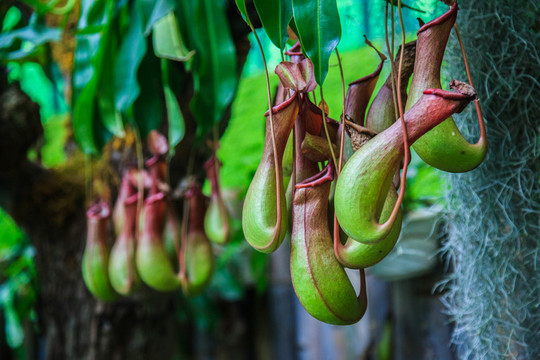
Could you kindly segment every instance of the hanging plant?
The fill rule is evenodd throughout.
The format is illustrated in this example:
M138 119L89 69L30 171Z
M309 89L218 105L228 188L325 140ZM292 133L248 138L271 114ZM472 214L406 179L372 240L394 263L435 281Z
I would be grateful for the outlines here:
M393 249L400 232L411 145L429 165L451 172L467 172L480 164L485 156L487 140L478 100L472 85L453 80L450 91L441 90L440 69L447 41L459 9L453 1L446 13L420 27L417 40L406 44L401 7L420 12L398 1L385 3L386 56L365 40L379 55L381 61L373 73L350 84L346 92L338 49L342 27L336 0L253 0L254 9L268 38L280 51L283 59L275 69L280 84L273 102L265 54L243 0L235 0L241 15L254 34L265 65L268 110L263 155L246 194L242 215L242 228L246 241L259 252L270 253L278 249L285 239L290 239L292 280L302 305L316 318L335 324L349 324L360 320L366 309L364 280L360 296L355 294L344 267L362 270L381 261ZM73 81L73 134L84 153L98 157L110 137L125 138L133 136L136 156L131 156L129 169L124 174L112 216L116 239L109 260L106 231L109 212L105 202L94 203L88 213L88 238L82 271L89 290L101 299L113 300L118 294L131 295L140 281L159 291L183 290L190 297L201 293L209 284L215 265L213 245L226 246L231 239L234 220L225 205L219 178L217 147L238 82L238 61L223 2L184 0L152 3L141 1L115 3L107 0L96 2L83 1L77 29ZM331 119L322 86L327 77L332 52L336 53L342 78L342 113L340 119ZM473 100L477 107L481 138L474 145L465 140L451 118ZM394 31L394 6L401 25L401 45L395 53L388 32L388 13L391 8L391 27ZM187 161L178 184L170 184L169 163L176 155ZM202 194L203 160L211 156L204 168L211 187L209 203ZM390 74L379 91L373 96L378 78L389 62ZM41 31L46 39L58 39L58 32L33 26L32 31ZM177 89L189 86L189 98L184 99ZM10 48L22 34L16 32L8 38ZM184 211L175 208L175 200L184 199ZM114 58L113 66L106 66L105 58ZM181 147L188 148L183 154L175 152ZM90 185L86 198L93 199ZM298 40L293 46L286 45L291 40Z
M246 239L256 250L268 253L276 250L284 239L286 230L291 232L291 274L293 284L300 301L307 311L317 319L333 324L349 324L358 321L365 313L365 281L357 298L343 267L360 269L363 280L363 269L381 261L394 247L401 230L401 208L405 193L405 179L410 156L409 147L417 142L426 149L424 158L430 164L449 171L469 171L481 162L485 153L485 132L481 121L481 140L475 145L451 146L459 130L448 127L448 119L452 114L461 112L477 96L472 86L455 80L449 85L453 91L440 90L440 66L447 40L458 6L453 4L450 11L420 28L418 41L405 43L400 1L396 3L402 30L401 45L395 57L387 39L391 73L367 109L386 56L375 49L382 59L374 73L350 84L347 96L343 85L343 114L340 123L328 118L323 91L320 87L321 102L318 107L310 101L309 94L322 85L327 74L329 56L338 44L341 31L336 5L333 1L307 1L293 0L293 18L290 25L299 40L297 45L285 52L290 61L282 61L275 71L280 80L275 106L266 114L266 135L263 157L247 194L243 212L243 228ZM260 5L257 10L269 37L279 34L278 27L267 24L280 24L279 11L271 21ZM291 172L286 198L283 183L283 161ZM243 1L239 0L237 5L248 25L254 30ZM269 108L272 103L269 88L269 74L266 70ZM407 95L407 84L412 74L411 92ZM349 239L340 239L342 230ZM284 152L290 142L292 151ZM328 203L333 218L327 214ZM333 226L333 236L330 235L330 222ZM274 43L282 50L281 42ZM345 148L351 149L345 157Z

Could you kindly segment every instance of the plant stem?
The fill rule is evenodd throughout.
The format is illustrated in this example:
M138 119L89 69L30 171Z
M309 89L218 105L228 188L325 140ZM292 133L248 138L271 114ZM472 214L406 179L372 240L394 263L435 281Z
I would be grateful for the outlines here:
M336 167L336 178L338 177L343 165L344 151L345 124L345 93L344 74L342 65L339 53L337 47L335 48L336 54L340 71L342 90L342 98L343 102L342 115L342 120L341 118L342 125L340 141L340 148L339 162Z
M267 65L262 45L258 36L251 22L248 23L255 37L259 47L264 65L265 73L269 111L269 117L271 132L272 143L274 159L275 170L276 186L276 203L277 207L276 212L276 224L274 230L274 239L278 236L281 231L281 220L282 216L281 209L281 184L282 180L281 175L281 170L279 166L275 136L273 120L273 115L271 93L269 79L269 74Z
M398 0L398 11L401 28L402 39L400 57L397 78L397 86L396 93L403 134L404 140L404 153L403 170L401 175L400 192L395 206L389 218L395 220L404 198L406 185L406 176L408 167L410 160L410 148L408 142L408 136L405 121L401 93L401 75L403 59L405 47L405 32L401 8L401 0Z
M460 47L464 62L466 72L468 79L470 85L474 88L474 86L466 54L464 45L458 28L457 24L454 24L454 26ZM480 135L479 139L477 143L479 143L482 139L486 139L487 137L486 129L485 124L480 105L478 98L474 100L480 131Z
M325 133L331 153L334 164L337 164L336 157L333 149L332 142L329 135L328 128L326 122L325 104L326 106L324 99L322 86L320 86L320 91L322 106L322 114L323 120L322 120Z

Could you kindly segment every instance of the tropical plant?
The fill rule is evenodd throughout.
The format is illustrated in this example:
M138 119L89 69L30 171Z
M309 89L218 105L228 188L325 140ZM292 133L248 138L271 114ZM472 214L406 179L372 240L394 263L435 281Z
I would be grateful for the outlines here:
M256 250L272 253L281 245L290 228L291 250L291 274L296 292L304 308L317 319L334 324L349 324L358 321L365 311L365 277L363 269L381 261L395 245L401 226L401 207L405 194L407 168L410 160L409 146L418 140L425 144L421 155L431 164L446 170L457 172L471 170L483 160L487 146L485 129L475 91L470 85L455 80L449 85L455 92L440 90L440 66L450 31L455 23L458 8L455 2L449 2L450 10L426 24L421 23L417 42L406 47L400 0L396 4L402 29L401 47L395 59L387 37L387 45L391 66L391 75L374 100L366 116L367 107L386 56L380 54L381 63L374 73L351 84L346 96L343 83L343 112L339 123L328 117L322 86L328 71L329 58L339 41L341 31L336 1L280 1L278 7L272 7L262 1L254 1L263 26L270 39L281 51L285 50L285 34L288 30L299 43L285 53L291 61L282 61L275 71L281 80L273 108L272 104L267 69L268 111L264 154L245 198L243 217L243 228L246 239ZM464 140L454 143L458 129L444 129L451 120L444 121L454 113L460 113L471 100L476 101L481 137L475 146ZM357 302L350 293L351 286L344 276L343 267L359 268L363 286ZM326 209L334 166L336 169L336 181L332 196L334 253L331 250L332 239ZM238 0L237 5L248 25L255 32L244 1ZM318 108L311 100L309 93L315 93L318 84L321 101ZM292 174L284 174L284 159L292 159ZM292 157L286 153L288 138L292 136ZM412 74L411 95L407 97L407 82ZM290 177L289 188L285 196L284 176ZM352 152L345 156L345 143L352 147ZM345 243L339 239L342 231L349 237ZM406 97L409 104L406 113L404 107ZM327 163L325 170L319 172L320 166Z
M343 267L358 268L364 281L364 269L380 261L393 247L400 230L410 145L451 116L476 98L473 88L458 81L451 83L454 92L440 90L440 60L429 69L418 64L431 55L441 59L458 10L456 3L442 16L422 26L420 33L446 30L438 39L436 52L420 38L416 44L406 44L400 1L385 4L384 30L390 18L392 40L396 14L401 24L401 50L396 50L386 34L386 56L366 40L382 59L374 73L350 84L347 93L341 73L342 94L325 94L322 87L329 73L330 58L334 52L343 72L337 47L343 30L336 0L235 1L238 11L225 1L194 0L68 1L63 5L28 0L22 3L6 2L0 6L2 64L10 65L32 61L39 63L53 83L62 83L70 113L72 136L84 156L75 154L70 159L84 160L85 179L73 181L79 212L88 207L87 247L81 265L87 287L98 299L122 302L120 294L135 298L147 289L137 289L138 280L159 291L183 290L186 295L199 295L210 283L211 276L224 277L218 268L247 248L241 243L240 218L245 239L255 249L266 254L276 250L286 239L292 243L291 259L293 282L302 303L314 317L331 323L348 324L359 320L365 311L365 281L357 298ZM239 45L251 29L262 56L266 74L266 98L251 99L267 106L263 157L246 194L241 215L226 201L219 174L220 137L226 129L248 48ZM451 155L441 159L436 153L429 162L450 171L468 171L482 160L486 144L481 140L475 158L463 165ZM276 95L272 96L272 83L260 37L265 35L277 48L283 61L275 69L279 83ZM370 104L385 58L390 60L390 75ZM328 97L340 97L342 112L338 122L329 116ZM113 253L109 257L108 219L114 202L112 216L117 239ZM200 190L205 177L205 163L207 159L206 173L212 189L209 211L204 214L208 202ZM263 257L250 255L253 273L262 267ZM21 146L24 156L35 138ZM444 131L435 136L440 140L452 137ZM412 73L413 95L406 88ZM266 35L255 29L261 25Z

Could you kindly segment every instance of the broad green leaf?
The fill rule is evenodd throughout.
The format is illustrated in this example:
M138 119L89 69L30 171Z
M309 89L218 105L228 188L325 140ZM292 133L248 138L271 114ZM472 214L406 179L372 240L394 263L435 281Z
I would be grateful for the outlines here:
M166 104L169 129L168 134L168 138L170 146L170 152L174 154L174 149L177 144L182 140L185 134L185 126L183 117L176 97L168 85L164 87L164 92Z
M23 342L24 336L24 332L21 324L16 310L14 306L13 301L8 301L4 306L5 324L6 340L8 344L12 348L16 348L21 346Z
M209 0L201 0L196 2L193 22L194 28L192 34L195 46L196 53L194 57L195 63L193 71L195 94L191 104L192 109L198 124L197 134L198 140L202 139L214 125L220 121L226 108L230 105L235 93L238 79L236 65L236 52L227 21L223 3Z
M105 97L100 96L98 100L99 113L101 117L101 121L107 130L113 134L119 137L124 137L124 124L122 121L122 117L119 111L116 110L113 99L109 96Z
M184 43L187 49L191 49L196 51L195 47L197 27L194 16L196 0L184 0L179 3L178 9L176 9L175 14L178 20L178 24L180 29ZM188 63L188 66L195 59L192 57Z
M115 10L114 8L115 15L119 15L118 14L123 12L127 9L128 9L127 5L129 1L130 0L118 0L116 1L115 2ZM127 15L127 12L126 13Z
M2 61L25 60L35 55L39 50L41 45L50 42L58 42L61 38L61 30L56 28L47 27L36 23L32 23L25 27L0 34L0 58ZM22 45L17 46L18 42Z
M168 124L168 131L169 151L171 155L174 154L176 145L182 140L185 134L185 124L178 101L169 84L169 62L165 59L161 59L161 65L163 82L163 86L167 116Z
M298 34L298 30L297 30L294 17L290 20L289 25L290 28L294 34L296 38L293 38L289 37L288 42L289 45L294 46L297 42L299 37Z
M315 78L318 84L322 86L328 71L328 65L330 56L339 42L341 35L340 19L337 7L336 0L292 0L294 17L297 33L305 53L311 60L314 66Z
M72 122L75 139L85 154L92 154L98 152L94 130L94 115L97 85L99 81L104 60L104 55L108 44L114 6L114 0L81 0L81 15L78 25L78 29L83 29L103 26L102 32L90 34L77 34L74 60L73 83L73 106Z
M236 2L237 7L240 12L242 17L247 24L250 25L252 25L251 24L246 7L245 2L245 0L235 0Z
M298 32L295 21L295 18L294 17L290 20L289 25L289 26L294 33L298 38Z
M292 7L291 0L253 0L263 26L270 39L279 49L283 49L288 38L287 27L292 17Z
M32 46L28 47L24 46L16 50L5 52L0 51L0 62L14 62L22 64L32 61L39 63L44 63L46 58L46 51L43 47L39 46Z
M115 83L110 79L114 79L114 72L115 68L112 66L104 66L98 87L97 96L97 103L101 121L107 130L111 133L119 137L123 137L125 133L122 118L120 112L116 109L115 102ZM116 58L117 52L115 32L111 32L111 40L109 43L104 56L107 59L112 59Z
M18 256L20 252L21 244L25 240L24 235L13 219L0 207L0 238L3 239L0 243L0 262L6 262L14 256ZM2 302L2 298L0 296L0 303Z
M7 32L16 28L22 18L21 11L17 8L6 3L4 6L0 5L0 16L2 16L1 14L5 13L2 23L0 27L0 32Z
M160 76L160 63L159 59L155 57L152 51L148 51L145 55L140 65L138 73L138 81L140 85L140 93L133 105L133 117L140 132L141 138L145 138L151 130L155 130L159 128L162 122L163 112L162 106L163 100L163 87L162 80Z
M184 45L184 43L179 28L175 13L172 10L169 14L163 17L154 24L153 33L153 46L155 55L159 57L179 61L187 61L194 53L193 51L189 52Z
M98 102L95 102L95 107L93 113L94 118L92 123L95 142L97 149L101 149L111 138L113 134L104 126L103 120L100 115L100 111Z
M108 24L99 24L97 25L93 25L86 27L85 28L76 30L75 34L78 35L91 35L101 33L106 30L107 30L108 26Z
M176 5L176 0L137 0L136 2L138 7L139 7L143 16L143 21L144 35L147 36L150 32L156 22L164 16L168 14L175 9Z
M108 25L111 19L112 12L114 9L114 2L109 0L81 0L81 15L77 27L78 31L98 26L104 26Z
M116 59L114 76L115 98L116 107L123 113L126 113L140 93L140 89L137 80L137 72L143 57L147 50L146 41L143 32L143 26L141 10L135 4L131 7L129 26Z
M35 46L37 46L50 41L59 41L61 37L61 30L57 28L53 28L37 24L31 24L23 28L0 34L0 48L3 49L8 48L17 40L26 41Z
M125 135L123 123L122 118L120 112L116 110L113 98L106 96L100 96L98 99L98 103L100 118L101 121L107 130L113 134L119 137L123 137Z

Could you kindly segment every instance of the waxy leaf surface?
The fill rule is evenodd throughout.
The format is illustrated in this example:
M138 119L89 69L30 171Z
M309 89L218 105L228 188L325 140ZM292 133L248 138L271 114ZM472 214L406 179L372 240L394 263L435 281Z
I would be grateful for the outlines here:
M246 7L245 2L245 0L235 0L237 7L240 12L242 17L246 23L250 24L250 22Z
M78 25L78 30L92 29L99 28L100 32L78 33L76 37L76 45L74 59L73 82L73 107L72 122L75 139L85 154L90 154L99 152L94 131L94 106L97 87L100 77L110 32L110 28L114 7L114 2L110 0L101 0L97 1L83 0L81 4L81 15Z
M328 65L330 56L339 42L341 35L341 28L339 15L337 7L336 0L293 0L292 3L297 35L298 35L304 52L311 60L313 64L315 72L315 79L320 86L323 83L328 71Z
M135 5L131 7L129 27L120 48L118 55L116 59L114 80L116 97L116 107L123 112L127 112L140 93L140 88L137 79L137 72L143 57L147 50L145 38L143 32L143 16L140 9Z
M262 23L264 29L270 39L279 49L283 49L288 39L287 27L292 17L292 5L291 0L254 0L254 3Z
M202 139L221 119L225 110L233 99L238 80L236 65L236 52L228 24L223 3L209 0L201 0L192 4L194 11L192 23L193 28L191 34L195 51L193 73L195 92L191 105L198 124L197 135L198 139Z

